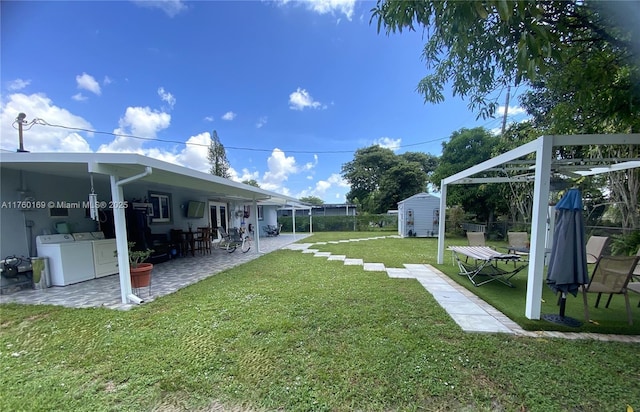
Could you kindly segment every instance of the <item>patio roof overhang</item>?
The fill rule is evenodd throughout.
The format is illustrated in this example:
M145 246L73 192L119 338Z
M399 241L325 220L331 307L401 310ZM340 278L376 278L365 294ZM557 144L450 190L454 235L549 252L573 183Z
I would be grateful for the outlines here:
M123 153L30 153L1 153L0 160L3 168L22 170L65 177L77 177L92 174L96 180L102 179L109 180L110 176L114 176L120 180L139 175L145 171L147 167L152 167L152 173L140 179L140 181L153 184L157 187L182 187L203 194L212 198L234 201L256 201L261 202L268 201L280 205L290 202L297 202L296 198L269 191L209 174L137 154Z
M640 134L593 134L589 135L558 135L542 136L533 141L441 180L440 218L437 263L444 264L444 246L447 186L453 184L477 184L519 182L534 182L533 212L532 216L530 260L528 274L525 315L528 319L540 319L545 247L546 221L551 178L553 174L569 177L585 176L640 167L640 158L610 159L553 159L553 147L561 146L610 145L614 144L629 145L640 145Z
M95 179L104 179L110 181L112 204L124 204L123 186L135 181L150 184L157 188L168 188L177 187L190 190L208 197L224 201L252 203L254 207L254 224L257 228L257 205L264 202L277 205L298 204L298 200L293 197L280 194L212 175L137 154L121 153L41 153L17 152L0 154L0 167L5 168L64 177L74 177L91 176ZM125 212L124 208L113 208L122 302L141 303L141 299L133 294L130 280ZM256 249L260 248L259 238L256 238Z

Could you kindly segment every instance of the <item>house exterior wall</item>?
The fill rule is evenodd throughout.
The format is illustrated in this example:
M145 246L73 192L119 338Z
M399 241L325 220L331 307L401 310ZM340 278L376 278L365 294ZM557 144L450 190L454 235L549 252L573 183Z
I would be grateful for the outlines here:
M439 220L439 205L440 199L435 196L425 193L421 193L406 199L398 203L398 234L403 237L415 236L416 237L437 237Z
M1 228L0 254L1 258L11 255L26 256L36 256L36 249L35 240L36 236L49 233L57 233L55 225L59 222L64 222L68 223L72 232L85 232L98 230L97 223L86 216L86 211L83 202L88 202L88 196L91 190L91 183L88 175L84 178L66 178L31 172L21 172L16 170L3 168L0 172L1 202L5 203L0 212ZM109 184L104 182L94 182L94 189L98 196L98 200L107 202L111 200ZM64 203L70 203L72 207L68 208L68 216L62 217L50 217L50 202L54 202L56 206L60 206ZM12 202L26 199L25 196L34 201L37 206L24 211L13 207ZM20 188L28 190L24 197L20 192Z

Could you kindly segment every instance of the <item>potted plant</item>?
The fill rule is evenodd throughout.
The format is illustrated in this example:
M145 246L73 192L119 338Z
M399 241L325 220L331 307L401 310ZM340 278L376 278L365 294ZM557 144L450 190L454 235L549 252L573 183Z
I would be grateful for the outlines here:
M129 265L131 281L131 285L133 289L144 287L149 287L151 282L151 272L153 268L153 264L145 262L151 255L154 251L153 249L139 250L132 250L135 246L135 242L129 242L128 245Z

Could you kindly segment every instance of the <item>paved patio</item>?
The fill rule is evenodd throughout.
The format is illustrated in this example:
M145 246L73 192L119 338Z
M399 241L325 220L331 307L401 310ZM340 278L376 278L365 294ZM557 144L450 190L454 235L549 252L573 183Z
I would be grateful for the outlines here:
M263 254L277 250L309 236L309 234L282 234L276 237L260 238L260 254L256 249L255 241L250 252L243 253L238 249L232 253L219 249L212 249L211 254L200 254L174 259L154 265L151 289L141 288L138 295L147 302L159 297L166 295L223 271L257 258ZM29 304L47 304L77 308L103 307L126 310L136 305L122 303L120 295L119 274L91 280L63 287L53 287L41 290L24 289L0 295L0 303L15 302Z

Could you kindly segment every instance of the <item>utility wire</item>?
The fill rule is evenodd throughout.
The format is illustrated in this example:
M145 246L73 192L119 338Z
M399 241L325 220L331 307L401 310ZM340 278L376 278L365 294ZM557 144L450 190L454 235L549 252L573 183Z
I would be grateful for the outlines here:
M143 137L134 135L100 131L83 128L52 124L40 118L36 118L31 122L39 125L75 131L80 131L89 133L109 135L117 137L124 137L148 141L153 141L167 143L183 144L186 145L208 147L208 144L201 143L187 142L175 140L156 138ZM288 150L282 150L287 153L325 154L353 153L355 150L336 150L318 151ZM229 146L225 145L225 149L264 152L272 152L274 149ZM415 146L427 144L447 139L447 137L443 138L438 138L427 141L416 143L398 146L398 148Z
M41 118L36 118L27 124L28 128L23 130L29 130L32 126L36 124L44 126L57 128L74 131L78 131L96 134L110 135L116 137L124 137L148 141L189 145L194 146L209 147L209 144L189 142L167 139L144 137L128 134L115 133L62 125L52 124ZM281 149L286 153L319 154L329 154L352 153L356 150L336 150L316 151L294 150L287 150ZM257 152L272 152L274 149L269 149L245 147L227 146L225 144L225 149L234 150L252 151ZM426 141L398 146L398 148L403 148L424 145L448 139L450 137L442 137ZM496 119L492 119L479 127L483 127L496 121Z

